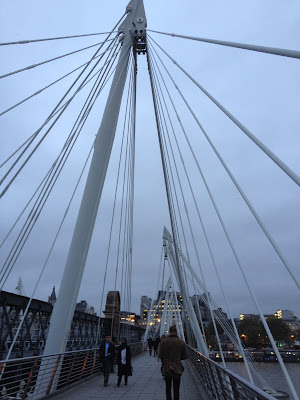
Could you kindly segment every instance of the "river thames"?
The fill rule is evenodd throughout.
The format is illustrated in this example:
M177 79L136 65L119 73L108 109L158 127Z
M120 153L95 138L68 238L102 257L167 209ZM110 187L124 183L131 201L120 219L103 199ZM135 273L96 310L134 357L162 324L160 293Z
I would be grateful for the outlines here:
M287 384L280 367L279 363L269 363L257 362L257 366L262 372L264 378L267 382L273 389L280 390L286 392L290 395L290 399L292 399L290 391L288 388ZM299 396L300 396L300 363L284 363L288 371L292 381ZM226 364L229 369L243 377L247 379L247 375L245 367L243 363L227 362ZM255 384L259 384L258 383L254 377Z

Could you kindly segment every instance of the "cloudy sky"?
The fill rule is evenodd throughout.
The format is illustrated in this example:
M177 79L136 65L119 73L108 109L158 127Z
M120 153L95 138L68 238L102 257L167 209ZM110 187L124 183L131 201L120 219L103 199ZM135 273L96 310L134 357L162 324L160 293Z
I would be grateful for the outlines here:
M152 35L166 50L265 144L298 174L300 174L299 89L300 85L298 60L250 52L159 35ZM295 275L300 281L299 260L300 226L299 188L241 132L164 56L164 61L210 136L281 249ZM145 0L149 29L284 48L300 49L300 3L296 0L285 1L269 0L204 2L196 0L162 2ZM250 281L265 313L275 312L278 308L294 310L300 317L299 292L213 153L176 91L168 80L168 85L196 154ZM163 225L170 227L146 58L140 55L138 69L137 120L132 291L132 311L139 312L140 295L152 296L156 285L162 242ZM127 2L114 0L107 2L54 0L50 2L17 0L0 2L0 30L1 42L110 31L124 11ZM107 94L106 89L99 99L45 207L4 288L13 291L21 275L27 295L31 293L100 123ZM209 238L234 315L256 312L184 139L178 123L174 122L177 134ZM58 154L88 93L88 87L79 96L1 200L1 241ZM124 111L122 107L114 147L78 300L84 299L99 309L117 168ZM75 78L74 74L0 118L0 155L2 161L40 126ZM88 60L96 50L91 49L64 59L0 80L0 112ZM22 45L1 47L0 75L101 41L101 36ZM80 186L35 297L46 300L54 284L58 290L84 186L84 179ZM187 185L183 178L182 166L176 154L208 289L221 307L224 303ZM106 290L113 290L117 240L117 231L115 227ZM21 223L1 249L1 263L4 261L20 229ZM195 255L191 249L191 260L196 270Z

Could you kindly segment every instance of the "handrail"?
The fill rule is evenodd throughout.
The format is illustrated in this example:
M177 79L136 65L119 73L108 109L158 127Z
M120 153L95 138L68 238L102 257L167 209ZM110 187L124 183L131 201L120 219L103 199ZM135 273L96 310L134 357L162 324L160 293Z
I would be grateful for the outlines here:
M53 354L45 356L41 355L15 359L6 361L4 360L0 361L0 373L2 377L0 383L0 392L3 398L16 398L25 399L29 397L34 400L41 399L76 382L80 381L102 372L102 365L97 348L79 350ZM145 351L145 346L142 342L130 343L132 356L134 357Z
M215 398L221 398L225 400L243 400L248 399L255 400L272 400L276 399L240 376L205 356L193 348L186 344L187 347L189 358L195 368L198 376L214 399Z

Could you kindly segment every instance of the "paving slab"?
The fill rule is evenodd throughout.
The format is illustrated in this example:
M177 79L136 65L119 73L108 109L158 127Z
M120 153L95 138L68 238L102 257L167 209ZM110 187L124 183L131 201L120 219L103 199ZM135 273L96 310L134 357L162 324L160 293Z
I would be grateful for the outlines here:
M132 362L133 368L133 376L128 378L128 385L124 385L124 377L120 387L117 387L117 373L110 374L109 379L108 386L104 388L104 382L103 375L97 375L94 378L73 387L53 397L54 400L94 400L98 399L109 400L117 400L121 399L128 400L165 400L165 382L162 377L160 369L161 365L154 356L150 356L147 352L137 357L133 358ZM197 383L186 362L184 362L185 370L181 379L180 396L180 400L205 400L205 395Z

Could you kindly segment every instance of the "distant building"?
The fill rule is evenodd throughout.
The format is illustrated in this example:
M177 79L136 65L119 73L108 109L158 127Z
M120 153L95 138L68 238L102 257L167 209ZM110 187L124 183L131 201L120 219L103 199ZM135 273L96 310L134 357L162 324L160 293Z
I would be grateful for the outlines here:
M240 321L242 321L248 319L252 319L256 320L259 319L259 315L253 314L240 314Z
M96 315L94 308L94 307L87 305L89 304L85 301L87 300L83 300L78 303L76 303L75 311L83 312L87 314L94 315Z
M150 317L152 326L155 326L160 323L163 313L166 301L166 291L159 290L157 298L153 302L151 313ZM140 325L145 328L148 322L149 315L149 311L151 307L152 301L148 296L142 296L141 301L141 306ZM175 309L178 303L179 310L181 314L182 304L182 296L178 291L176 294L177 301L174 296L171 296L168 303L168 308L174 307L173 317L175 318Z
M289 310L280 310L282 309L278 310L274 314L270 314L264 315L264 317L267 321L275 318L280 319L285 323L287 324L289 328L293 331L300 329L300 320L295 316L293 311ZM240 321L242 321L248 319L253 319L257 320L260 319L259 315L253 314L240 314Z
M151 307L152 299L147 296L143 296L141 297L140 310L140 325L142 326L146 326L147 324L148 318L148 314Z
M218 317L223 320L226 319L224 320L228 320L228 318L227 313L222 310L222 308L218 308L217 310L214 310L214 314Z
M212 320L210 313L210 311L203 299L203 296L201 295L194 295L191 297L191 301L197 318L199 323L200 323L200 319L199 312L200 309L201 317L202 321L204 325L208 325ZM198 302L199 308L197 305L197 300Z
M19 277L18 283L15 289L18 295L25 296L26 296L26 294L23 283L21 277Z
M293 331L295 331L299 329L300 327L300 323L299 319L295 316L293 311L289 310L278 310L276 311L278 312L274 313L274 317L280 319L287 324L289 328Z
M95 310L93 306L88 306L88 312L87 313L91 315L96 315Z
M55 286L53 286L53 289L51 294L48 298L48 303L50 303L53 307L54 305L55 304L57 299L55 291Z
M204 294L202 295L193 295L191 298L192 305L200 325L199 308L201 315L202 321L204 325L208 325L212 320L210 313L210 311L203 298ZM163 314L165 303L166 291L159 291L157 298L153 302L153 306L151 312L151 325L155 326L160 323ZM141 318L140 322L141 326L146 327L147 323L148 323L149 311L151 307L151 299L146 296L142 296L141 301ZM168 308L174 307L173 317L175 318L175 308L178 306L180 314L182 314L182 309L183 299L181 293L176 292L176 298L173 296L168 303ZM220 307L219 309L214 311L220 318L224 317L228 320L227 315ZM198 301L199 309L197 303Z
M126 311L120 311L120 316L121 322L130 324L131 325L139 325L140 320L140 316L135 314L135 313L130 312Z

